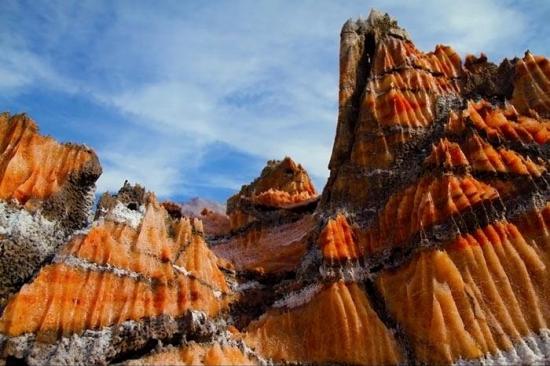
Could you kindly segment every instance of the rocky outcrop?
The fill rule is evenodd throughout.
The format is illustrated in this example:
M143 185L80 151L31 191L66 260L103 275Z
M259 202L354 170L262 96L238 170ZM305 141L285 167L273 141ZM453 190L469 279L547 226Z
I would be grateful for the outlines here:
M175 217L181 217L198 218L203 222L204 233L207 238L214 238L229 234L231 227L229 216L225 215L225 205L198 198L194 198L187 202L182 204L168 201L162 203L171 215Z
M278 216L281 212L298 210L302 207L308 207L315 206L318 197L315 189L305 169L290 158L286 158L280 161L274 160L268 162L266 167L262 171L260 176L251 183L242 187L239 193L229 198L227 202L227 212L231 221L231 227L234 231L254 222L265 221L271 216ZM276 215L270 215L273 211Z
M484 55L478 58L469 55L464 64L450 47L437 46L434 52L422 53L416 49L410 39L389 17L372 12L368 20L346 23L342 31L339 117L337 133L330 165L331 175L323 193L319 214L328 215L319 240L325 274L354 283L360 278L386 327L393 330L407 361L433 364L547 362L550 356L548 335L546 242L545 213L550 192L548 182L548 96L548 60L527 53L523 59L506 60L499 66L489 63Z
M494 65L484 55L462 58L447 45L428 53L417 50L408 34L389 16L373 11L367 19L346 22L341 32L339 115L328 181L320 198L303 167L289 159L268 162L260 176L227 201L227 216L212 209L190 212L183 205L157 201L153 193L127 183L116 195L103 194L92 225L66 239L54 256L9 300L0 317L0 353L3 360L40 364L102 364L119 361L129 365L180 364L264 364L268 363L392 365L405 364L543 364L550 362L550 272L550 187L548 181L550 92L548 60L531 54ZM58 213L60 192L84 192L95 157L89 150L57 144L36 134L36 126L19 116L22 131L5 135L0 163L11 184L0 182L0 194L17 215L5 221L20 224L24 215L56 220L74 231L79 214ZM31 162L45 152L64 162L38 165ZM8 127L18 125L5 118Z
M307 173L301 165L287 157L281 161L269 161L259 177L250 184L243 186L240 192L227 201L227 212L231 220L232 234L211 241L214 253L234 263L237 270L271 274L294 271L307 250L309 233L316 227L316 222L311 214L316 206L318 198L314 187Z
M0 319L0 332L3 336L3 356L21 358L31 364L58 363L105 363L129 352L140 350L154 340L169 340L178 335L185 334L189 336L211 331L215 327L207 320L217 318L235 298L234 294L219 267L219 261L208 248L203 239L202 226L200 220L184 218L173 219L153 195L142 188L125 185L116 196L104 195L99 203L96 218L89 231L74 236L56 255L51 264L44 266L33 281L23 287L8 303Z
M10 294L23 285L72 233L87 226L92 205L95 183L102 171L96 153L84 146L57 143L53 138L40 135L36 124L25 115L10 115L5 113L0 115L0 306L0 310Z

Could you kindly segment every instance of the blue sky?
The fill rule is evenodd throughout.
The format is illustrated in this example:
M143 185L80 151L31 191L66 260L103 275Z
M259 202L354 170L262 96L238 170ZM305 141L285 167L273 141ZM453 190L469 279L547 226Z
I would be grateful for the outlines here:
M339 32L342 24L350 17L367 16L371 8L389 12L407 29L420 49L430 51L437 43L450 44L462 54L484 52L493 60L522 55L527 48L536 54L550 55L550 1L519 2L488 0L360 1L103 1L22 1L0 0L0 110L13 113L26 112L39 123L42 132L61 140L85 143L97 151L104 169L97 191L116 191L125 179L142 184L162 197L183 200L195 196L222 201L256 176L268 159L280 159L287 155L306 166L320 191L328 176L327 166L336 128Z

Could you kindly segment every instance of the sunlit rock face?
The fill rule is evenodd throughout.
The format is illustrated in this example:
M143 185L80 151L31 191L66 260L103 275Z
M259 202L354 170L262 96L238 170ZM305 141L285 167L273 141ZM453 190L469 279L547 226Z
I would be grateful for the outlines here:
M50 137L40 135L37 124L25 115L10 115L4 112L0 117L0 306L2 308L8 296L24 284L72 233L88 225L95 187L95 182L101 173L101 167L95 152L84 146L59 143Z
M363 272L370 301L379 304L378 312L388 328L396 329L397 342L405 351L405 361L444 364L486 362L490 363L547 362L550 355L548 285L548 247L547 216L549 192L548 184L550 67L547 59L527 53L523 59L506 60L499 66L489 63L484 55L467 57L464 63L450 47L437 46L434 52L424 53L416 49L409 36L388 17L373 13L366 21L350 21L343 27L340 60L340 100L337 133L330 165L331 174L317 211L327 219L318 240L325 273L332 277L340 277L343 269L345 278L354 279Z
M202 223L198 219L181 218L173 219L152 194L138 186L134 187L126 184L116 196L104 195L99 202L96 219L88 230L73 236L56 255L51 263L43 267L35 278L10 299L0 319L0 332L3 336L3 355L25 358L27 362L36 364L64 362L73 363L105 363L126 352L138 350L152 339L164 340L181 333L197 333L203 331L205 319L218 317L235 297L220 269L222 265L204 241Z
M280 209L291 209L297 206L305 205L316 201L317 194L312 182L304 168L287 156L282 161L275 160L269 161L259 177L249 184L242 187L239 193L229 198L227 204L227 213L230 217L232 230L235 231L257 221L261 221L266 212L276 211Z
M243 186L240 192L229 199L227 205L232 229L230 234L213 241L213 251L218 255L234 263L237 270L271 274L295 271L306 251L308 236L317 223L312 214L316 206L318 199L315 188L304 168L288 157L280 161L269 161L258 178L248 185Z
M5 361L33 364L215 365L220 364L348 364L371 365L429 364L545 364L550 362L550 212L548 174L550 111L550 69L547 59L529 54L494 66L484 55L462 58L447 45L426 54L415 48L409 35L389 16L373 11L367 19L346 22L341 32L339 114L328 182L319 196L304 168L290 158L268 162L259 177L228 199L226 214L208 207L194 209L171 202L161 202L143 188L126 183L116 195L104 194L99 201L92 225L80 231L86 220L68 221L67 217L89 217L87 195L64 195L60 192L88 192L100 171L91 150L57 143L36 134L36 126L26 118L5 116L0 171L8 182L0 181L0 198L11 216L0 216L1 234L9 239L13 225L20 225L28 215L40 229L46 220L71 228L53 244L50 255L34 267L35 275L18 281L0 316L0 355ZM55 160L47 164L34 163L45 154ZM50 236L43 229L26 242Z

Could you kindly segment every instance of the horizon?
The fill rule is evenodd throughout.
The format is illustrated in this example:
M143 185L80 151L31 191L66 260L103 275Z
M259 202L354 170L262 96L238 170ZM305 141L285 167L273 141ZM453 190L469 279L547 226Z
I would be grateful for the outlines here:
M486 53L491 61L498 63L504 58L521 57L528 48L535 54L549 55L550 47L545 43L550 27L546 20L550 14L550 4L540 1L520 4L485 0L460 2L378 2L308 2L296 4L288 2L257 4L251 1L195 3L165 2L161 4L124 2L46 3L5 1L0 6L2 55L0 65L0 110L12 113L25 113L37 122L41 132L62 141L89 145L96 151L103 166L103 174L98 182L97 194L118 191L125 180L142 185L162 199L185 201L197 197L221 203L259 175L268 160L279 160L288 155L308 171L318 192L322 191L328 177L328 165L335 133L338 108L338 54L341 26L350 18L366 17L372 7L388 13L407 31L420 50L429 52L440 42L456 49L460 55Z

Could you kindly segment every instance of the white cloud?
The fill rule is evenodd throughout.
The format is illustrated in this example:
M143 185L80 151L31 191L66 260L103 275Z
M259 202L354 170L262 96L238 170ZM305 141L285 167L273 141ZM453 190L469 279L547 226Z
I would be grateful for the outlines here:
M104 172L98 182L98 192L109 191L118 191L125 180L140 184L153 191L160 197L169 197L176 194L188 194L185 188L189 181L188 173L195 171L202 162L202 153L204 149L199 141L195 140L182 141L180 136L165 136L148 129L143 133L137 132L132 129L128 130L114 128L114 136L108 139L103 147L99 148L98 153Z
M0 57L0 90L21 89L38 84L85 95L122 113L126 130L132 130L133 140L108 139L99 144L99 155L105 166L100 188L115 190L124 178L139 181L163 195L178 193L197 176L205 153L211 145L220 142L230 147L265 160L289 155L302 164L321 182L328 176L327 167L336 127L339 29L348 17L367 16L371 5L391 13L407 28L421 49L430 50L438 43L451 44L462 53L486 51L494 59L523 52L522 37L529 27L528 17L517 9L493 0L428 1L343 2L267 2L241 1L214 5L163 1L161 5L129 2L104 3L88 2L81 6L62 2L39 10L46 24L41 28L26 27L22 32L12 26L6 34L16 41ZM235 188L235 176L217 176L209 182ZM30 47L24 38L42 31L48 34L40 37L41 46ZM74 59L85 66L85 70L65 68ZM144 149L140 140L149 141Z

